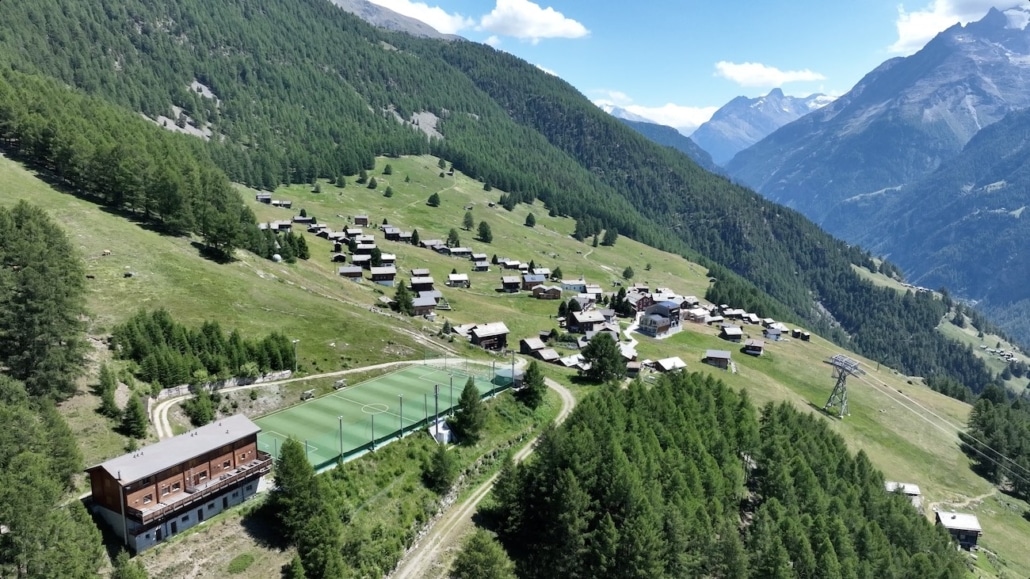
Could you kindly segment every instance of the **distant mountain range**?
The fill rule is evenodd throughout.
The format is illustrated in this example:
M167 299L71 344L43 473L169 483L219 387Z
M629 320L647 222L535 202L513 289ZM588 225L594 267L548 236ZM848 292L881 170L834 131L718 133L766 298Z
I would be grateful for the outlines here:
M599 107L600 108L607 113L621 120L625 120L645 123L660 124L651 119L632 112L622 107L610 104L600 104Z
M715 112L710 120L700 126L690 135L692 140L709 153L717 164L724 165L739 152L753 145L777 129L832 102L834 98L821 94L815 94L805 97L785 96L781 89L777 88L763 97L751 98L742 96L735 98Z
M1030 297L1024 282L1028 268L1018 241L1024 240L1022 207L1030 202L1023 180L1027 127L1023 114L1010 114L1030 106L1030 10L990 10L981 21L947 28L913 56L887 60L836 101L777 130L763 140L736 155L725 167L734 178L753 187L769 199L797 208L833 234L888 255L922 285L946 285L961 296L981 301L997 321L1024 340L1030 339L1030 319L1006 320L1006 309Z
M441 33L428 24L420 20L403 15L384 7L365 0L331 0L331 2L345 11L355 15L373 26L393 31L402 32L419 37L447 40L456 40L462 37Z

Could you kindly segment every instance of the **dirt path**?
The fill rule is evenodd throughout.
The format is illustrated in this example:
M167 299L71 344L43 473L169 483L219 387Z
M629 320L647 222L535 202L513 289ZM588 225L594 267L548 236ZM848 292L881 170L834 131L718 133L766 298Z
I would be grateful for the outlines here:
M959 502L945 501L940 501L929 503L928 508L929 512L934 512L938 511L938 506L945 505L951 508L960 509L968 507L975 503L978 503L995 495L999 491L996 489L992 489L991 491L974 497L969 497Z
M460 358L438 358L427 360L411 360L391 362L369 366L281 380L237 386L223 389L218 392L231 392L260 387L275 386L316 379L337 377L366 371L391 368L421 363L436 364L452 363L456 361L467 361ZM191 395L183 395L161 401L151 410L151 422L153 423L159 439L163 439L175 436L168 417L169 410L189 397ZM477 360L466 360L471 363L485 363Z
M394 572L388 576L394 579L412 579L436 576L441 577L446 575L447 569L443 567L444 555L459 548L462 540L473 527L472 517L481 501L489 494L497 477L497 473L475 490L463 503L452 505L451 509L439 518L427 535L404 555ZM561 398L562 407L555 420L558 425L567 418L575 405L575 398L567 388L550 379L545 379L547 386L557 392ZM513 458L515 462L520 462L532 454L538 437L534 437Z

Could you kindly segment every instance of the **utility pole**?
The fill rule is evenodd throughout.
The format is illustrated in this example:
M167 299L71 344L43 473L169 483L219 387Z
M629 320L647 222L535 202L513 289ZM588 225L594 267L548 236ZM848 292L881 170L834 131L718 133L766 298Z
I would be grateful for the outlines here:
M400 408L399 415L399 419L400 433L398 438L402 438L404 433L403 405L403 395L398 395Z
M371 448L374 452L376 450L375 441L376 443L374 428L374 418L375 414L370 414L371 424L371 432L372 436L371 443Z
M438 429L439 417L439 391L440 387L437 383L434 387L434 398L435 402L434 421Z
M297 345L300 340L298 339L292 339L293 349L294 360L293 369L294 375L297 371L298 366L297 355Z
M842 418L846 415L850 415L848 404L848 400L846 384L846 380L849 375L858 375L866 373L859 368L858 362L841 354L836 354L828 362L834 369L834 374L837 380L833 390L827 402L824 407L824 411L829 412L831 408L837 408L839 417Z
M341 459L342 459L344 452L343 429L343 415L338 416L339 426L340 455Z
M449 403L450 405L449 416L453 416L454 412L453 384L453 373L450 377Z

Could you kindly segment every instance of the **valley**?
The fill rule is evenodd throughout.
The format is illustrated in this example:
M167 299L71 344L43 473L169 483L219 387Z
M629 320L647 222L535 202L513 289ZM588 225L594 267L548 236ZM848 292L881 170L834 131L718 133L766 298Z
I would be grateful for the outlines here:
M225 266L208 263L186 240L160 235L44 185L14 163L3 161L4 182L14 184L9 198L30 197L78 232L74 237L84 255L112 254L87 261L95 283L88 299L96 314L90 333L99 336L129 313L114 306L120 301L161 304L178 319L214 319L252 333L270 327L287 327L290 335L301 335L300 366L307 373L405 358L433 347L441 321L391 318L393 329L367 310L391 290L336 277L330 242L305 233L313 257L288 266L241 254L237 263ZM636 266L635 281L702 296L710 283L703 267L622 238L612 247L592 247L568 237L572 224L535 207L519 207L513 212L489 206L500 192L483 192L483 184L458 173L441 179L435 157L381 158L372 174L380 183L377 191L349 182L342 188L323 182L318 194L308 185L277 189L274 197L293 200L293 210L274 208L254 201L250 192L244 191L259 220L283 219L302 209L334 227L342 227L348 217L360 213L405 229L417 229L422 237L445 237L450 227L460 229L465 208L471 204L474 216L490 223L495 240L484 245L462 230L473 250L534 261L549 268L562 267L563 274L608 283L618 280L625 266ZM931 391L920 382L856 356L869 373L851 384L851 417L824 420L856 450L864 450L889 479L912 481L923 489L924 501L948 505L990 492L990 486L969 470L969 460L959 451L957 435L968 417L969 406ZM683 331L659 341L635 334L641 360L680 356L692 371L711 373L734 389L743 387L758 405L785 401L818 415L833 383L825 359L841 350L815 335L810 343L791 339L771 344L760 359L734 353L736 373L715 370L699 362L705 350L726 348L716 328L685 322ZM443 315L454 324L484 320L504 320L518 338L554 326L552 302L494 292L501 271L474 275L472 289L441 288L455 309ZM1030 565L1013 546L1030 528L1018 515L1027 505L1003 495L993 496L968 506L979 515L985 529L984 548L998 556L980 558L1021 575ZM469 264L422 248L384 241L397 258L399 268L424 267L443 280L451 270ZM96 430L78 408L94 397L84 392L66 406L73 428L83 428L82 440L94 440ZM212 273L194 286L166 282L180 268L211 268ZM143 558L160 575L165 555L195 543L191 538ZM85 449L92 462L118 452L119 437L111 445ZM570 381L570 373L556 369L548 372L582 396L590 389ZM242 290L252 299L269 293L255 310L239 309ZM236 539L236 550L263 554L268 547ZM376 326L392 349L368 343L368 333ZM232 514L213 526L230 531L245 521ZM441 207L431 208L424 202L433 191L441 193ZM538 217L534 228L523 225L530 210ZM127 264L138 274L131 279L119 276ZM465 355L477 356L476 349L454 344ZM390 198L382 195L387 185L395 191ZM380 175L387 163L394 175ZM337 352L346 343L346 358ZM197 311L200 301L211 309Z
M555 22L582 46L606 33L527 0L472 17L433 11L435 25L363 0L281 0L181 2L44 0L0 6L0 449L0 575L18 577L291 577L711 577L1030 577L1030 425L1023 233L1030 11L993 9L870 71L851 91L793 97L779 84L826 80L804 64L716 61L713 77L762 91L733 99L689 138L634 111L652 111L681 128L708 109L641 106L626 92L587 89L520 55L546 38L504 28L515 8ZM495 33L483 42L464 41L455 31Z

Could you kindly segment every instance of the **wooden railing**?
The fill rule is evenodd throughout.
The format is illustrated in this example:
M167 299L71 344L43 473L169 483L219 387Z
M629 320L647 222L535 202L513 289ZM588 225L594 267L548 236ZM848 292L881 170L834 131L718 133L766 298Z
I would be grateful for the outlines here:
M131 507L126 507L126 515L136 519L145 525L156 520L189 508L225 490L264 475L270 472L273 460L270 454L259 450L256 459L240 466L229 472L224 472L213 478L196 485L188 485L186 492L180 493L168 498L168 502L161 502L150 508L141 510Z

